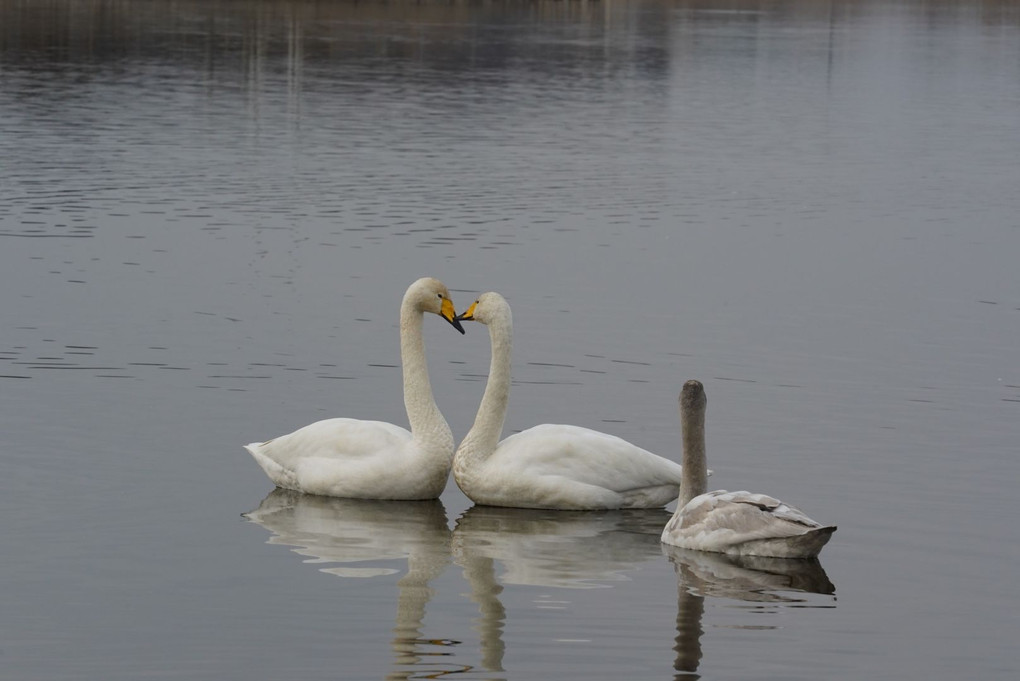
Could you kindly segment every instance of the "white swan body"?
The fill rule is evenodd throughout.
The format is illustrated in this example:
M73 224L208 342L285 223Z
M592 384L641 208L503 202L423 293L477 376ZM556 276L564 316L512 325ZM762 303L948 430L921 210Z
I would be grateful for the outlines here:
M509 399L512 340L512 317L509 305L498 293L489 292L482 295L457 319L477 321L488 325L492 347L492 357L487 385L472 428L458 447L453 466L455 481L464 493L477 504L512 507L570 510L589 510L660 507L674 500L678 494L681 475L680 465L614 436L577 426L545 424L515 434L499 442Z
M435 403L429 381L422 335L423 312L439 314L463 333L446 286L433 278L423 278L413 283L404 295L400 312L401 355L405 406L411 427L410 431L390 423L343 418L322 420L266 442L249 444L245 446L273 483L280 487L310 494L363 499L430 499L439 497L445 487L451 467L455 444L450 427Z
M766 495L743 491L729 492L722 490L707 492L704 422L707 401L702 384L694 380L685 382L680 399L680 407L683 432L683 463L684 477L677 509L661 534L661 542L683 548L737 555L761 556L783 558L815 558L837 527L820 525L797 508Z

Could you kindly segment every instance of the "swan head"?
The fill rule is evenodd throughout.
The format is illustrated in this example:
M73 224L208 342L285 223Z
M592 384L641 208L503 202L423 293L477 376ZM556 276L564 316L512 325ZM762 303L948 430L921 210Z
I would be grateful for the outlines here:
M462 334L466 333L456 313L448 288L437 279L426 277L416 281L408 290L406 295L416 307L424 312L429 312L438 315L447 321Z
M510 319L510 306L503 296L495 292L485 292L468 307L466 311L456 317L457 321L476 321L487 325L498 319Z
M686 413L694 414L705 409L707 405L707 399L703 385L700 381L692 380L685 381L680 396L681 409Z

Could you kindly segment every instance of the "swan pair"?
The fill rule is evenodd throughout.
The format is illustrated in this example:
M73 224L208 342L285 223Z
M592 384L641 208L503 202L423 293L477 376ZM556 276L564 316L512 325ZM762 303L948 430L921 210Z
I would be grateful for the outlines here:
M422 278L410 285L399 309L404 398L411 431L389 423L342 418L326 419L266 442L245 446L276 486L311 494L368 499L432 499L441 495L452 467L457 484L473 502L485 505L578 510L661 507L678 497L682 466L613 436L576 426L546 424L518 433L499 442L509 399L512 332L511 308L499 293L484 293L461 315L457 316L447 287L434 278ZM450 427L435 402L429 381L422 333L425 312L439 315L464 334L460 321L477 321L489 326L492 354L489 379L474 423L457 450Z

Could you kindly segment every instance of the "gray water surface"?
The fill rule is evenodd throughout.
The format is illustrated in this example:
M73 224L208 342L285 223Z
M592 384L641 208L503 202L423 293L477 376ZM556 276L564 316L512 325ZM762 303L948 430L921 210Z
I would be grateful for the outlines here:
M1020 434L1020 9L1008 0L968 1L298 2L0 2L0 547L0 664L11 679L416 679L666 679L693 674L719 679L1014 679L1017 675ZM606 430L678 461L677 393L688 377L706 383L712 487L769 492L840 528L815 564L739 563L659 546L667 512L573 514L473 507L451 481L438 502L408 503L315 499L275 490L241 446L338 414L404 424L396 310L405 287L424 274L445 280L460 311L485 289L503 292L515 310L514 383L505 434L549 421ZM424 325L434 392L457 437L469 430L489 366L486 329L469 324L465 338L431 317Z

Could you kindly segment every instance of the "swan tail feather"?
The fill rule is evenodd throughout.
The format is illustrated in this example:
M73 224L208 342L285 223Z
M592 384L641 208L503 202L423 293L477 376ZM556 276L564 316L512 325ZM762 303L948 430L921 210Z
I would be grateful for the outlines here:
M822 549L826 545L837 528L833 526L826 526L812 529L802 534L786 537L758 540L747 542L738 546L734 552L744 555L750 555L781 558L794 558L799 559L816 558Z
M244 447L252 456L273 483L280 487L290 489L298 489L295 473L285 468L265 453L265 448L274 440L270 440L262 443L250 443Z

